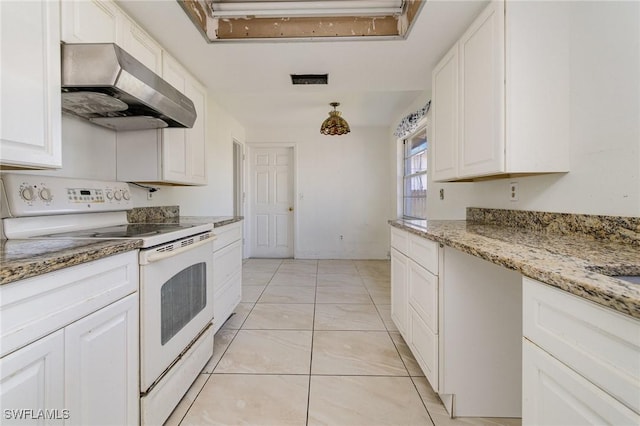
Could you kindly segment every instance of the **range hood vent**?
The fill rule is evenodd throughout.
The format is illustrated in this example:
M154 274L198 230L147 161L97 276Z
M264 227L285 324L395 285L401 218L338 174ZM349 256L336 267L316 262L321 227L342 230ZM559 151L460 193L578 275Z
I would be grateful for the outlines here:
M62 44L62 110L87 119L95 124L116 130L131 130L154 129L168 127L191 128L196 118L195 106L191 100L129 54L113 43L94 43L90 44Z

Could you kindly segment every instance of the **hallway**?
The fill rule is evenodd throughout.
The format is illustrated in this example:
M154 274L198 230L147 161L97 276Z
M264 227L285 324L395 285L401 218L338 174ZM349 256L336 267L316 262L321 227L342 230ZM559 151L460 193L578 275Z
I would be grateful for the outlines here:
M311 260L250 259L243 264L243 299L233 315L215 336L214 356L168 420L166 425L227 425L250 424L275 425L520 425L520 419L449 419L437 396L432 390L390 318L390 274L388 261Z

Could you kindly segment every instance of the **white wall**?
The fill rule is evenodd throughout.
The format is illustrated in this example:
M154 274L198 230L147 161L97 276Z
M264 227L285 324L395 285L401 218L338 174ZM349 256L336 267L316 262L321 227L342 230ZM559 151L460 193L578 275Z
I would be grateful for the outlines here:
M429 210L429 218L457 218L462 211L457 208L462 206L624 216L640 216L640 2L573 2L573 20L571 30L571 170L568 174L547 175L479 182L468 184L446 184L445 197L455 201L456 208ZM508 186L513 180L519 183L519 201L509 202ZM433 184L429 186L430 207L440 205L433 197L442 184Z
M247 129L247 143L263 145L285 143L291 143L295 145L297 163L295 169L297 186L295 252L296 258L320 258L387 259L389 240L388 232L389 206L394 202L388 183L391 178L389 165L388 140L389 129L385 127L375 128L352 128L351 133L341 136L324 136L319 133L319 128L288 128L284 129L268 128Z

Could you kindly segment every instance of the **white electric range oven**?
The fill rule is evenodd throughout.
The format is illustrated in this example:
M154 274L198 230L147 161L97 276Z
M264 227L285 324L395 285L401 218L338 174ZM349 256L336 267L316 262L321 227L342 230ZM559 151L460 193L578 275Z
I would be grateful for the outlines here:
M133 208L128 184L120 182L96 181L10 173L2 173L2 184L6 198L3 225L6 239L39 238L76 239L142 239L142 247L139 252L140 356L141 424L162 424L170 414L212 355L213 345L213 248L213 224L145 223L127 223L126 210Z

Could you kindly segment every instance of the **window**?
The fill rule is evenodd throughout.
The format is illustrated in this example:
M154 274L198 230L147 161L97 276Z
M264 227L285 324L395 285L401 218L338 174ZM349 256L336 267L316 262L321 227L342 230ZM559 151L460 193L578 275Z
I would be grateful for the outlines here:
M426 129L424 128L403 141L404 147L403 199L403 217L413 219L426 219L427 196L427 140Z

